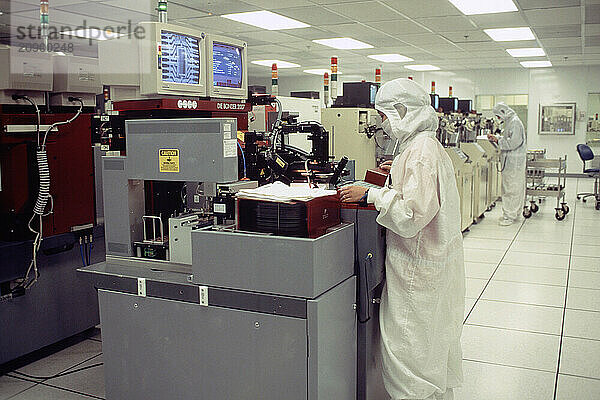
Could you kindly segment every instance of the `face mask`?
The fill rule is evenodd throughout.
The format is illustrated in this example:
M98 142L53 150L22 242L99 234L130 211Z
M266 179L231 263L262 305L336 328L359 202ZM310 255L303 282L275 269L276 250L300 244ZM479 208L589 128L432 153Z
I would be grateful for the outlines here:
M389 136L392 137L392 127L389 119L386 119L386 120L382 122L382 127L383 131Z

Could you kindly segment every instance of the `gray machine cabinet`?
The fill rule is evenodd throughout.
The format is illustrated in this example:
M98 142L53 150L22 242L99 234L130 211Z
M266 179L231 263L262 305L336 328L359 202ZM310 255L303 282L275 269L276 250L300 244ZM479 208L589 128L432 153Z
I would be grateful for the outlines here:
M222 400L312 400L355 399L356 331L355 313L352 306L355 298L355 277L347 280L322 296L307 303L307 319L210 306L206 307L193 303L145 297L105 290L99 290L107 400L199 399Z
M344 225L316 239L275 236L260 234L207 230L192 231L192 267L194 283L206 285L307 298L313 299L354 274L353 261L353 225Z
M125 122L126 130L128 162L127 166L129 179L181 181L230 182L238 180L237 139L237 120L222 118L184 118L180 119L164 119L130 120ZM179 149L179 172L159 172L159 153L160 149Z

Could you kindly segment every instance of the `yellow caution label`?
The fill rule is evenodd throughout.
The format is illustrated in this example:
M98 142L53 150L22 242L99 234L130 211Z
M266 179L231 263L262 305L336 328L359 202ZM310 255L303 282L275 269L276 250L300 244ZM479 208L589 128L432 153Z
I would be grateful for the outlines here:
M159 171L166 173L179 173L179 149L159 149Z

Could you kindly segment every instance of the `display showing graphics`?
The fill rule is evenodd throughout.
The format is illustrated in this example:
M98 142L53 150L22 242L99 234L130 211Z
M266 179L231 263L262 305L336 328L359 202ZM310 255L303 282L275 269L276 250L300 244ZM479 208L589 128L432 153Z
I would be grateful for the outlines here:
M167 82L181 84L191 84L196 85L200 84L200 75L201 71L200 62L201 58L199 44L200 40L195 37L163 30L161 33L161 47L159 50L159 64L162 70L162 81Z
M233 46L220 43L213 43L213 85L216 87L241 88L242 86L243 73L242 60L242 49L236 46Z

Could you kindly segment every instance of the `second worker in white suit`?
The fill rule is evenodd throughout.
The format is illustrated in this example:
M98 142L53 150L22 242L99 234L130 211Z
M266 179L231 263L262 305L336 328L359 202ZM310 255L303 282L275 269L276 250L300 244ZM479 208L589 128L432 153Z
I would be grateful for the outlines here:
M439 121L430 103L430 97L422 86L409 79L396 79L383 85L377 93L375 107L382 115L382 127L389 136L398 139L399 151L390 168L391 185L380 189L365 189L358 186L345 187L340 190L341 201L352 202L365 198L379 210L377 222L387 228L386 281L381 300L380 319L384 382L387 391L393 400L416 399L453 399L453 389L462 383L462 357L460 341L464 309L465 284L462 236L460 226L459 196L451 160L434 135Z
M512 224L517 221L522 212L525 199L526 185L526 138L524 126L514 110L504 103L497 103L493 109L493 113L500 121L504 122L503 136L499 137L489 134L488 140L498 143L501 153L502 194L501 192L503 214L498 223L504 226Z

